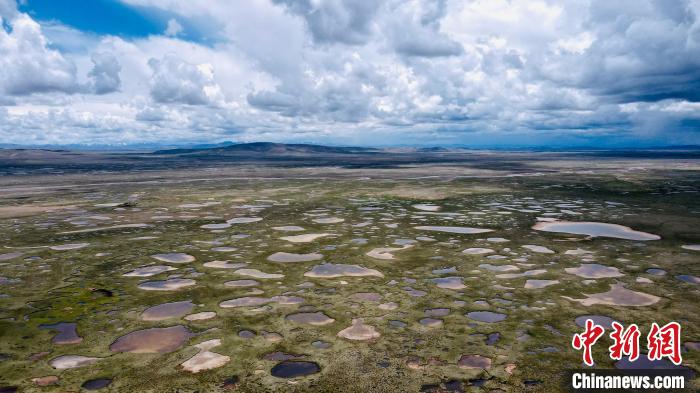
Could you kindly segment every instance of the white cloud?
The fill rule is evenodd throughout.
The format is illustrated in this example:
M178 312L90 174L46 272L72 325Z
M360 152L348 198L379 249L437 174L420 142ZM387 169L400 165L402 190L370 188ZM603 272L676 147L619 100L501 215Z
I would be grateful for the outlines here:
M75 65L58 51L48 47L48 42L42 33L40 25L25 14L16 14L12 20L2 20L10 25L10 30L0 29L0 84L4 92L9 95L25 95L35 93L58 91L69 93L74 93L78 89Z
M554 46L555 50L561 50L576 54L583 54L591 45L594 42L595 38L589 31L585 31L577 35L570 37L562 38L556 41Z
M172 19L168 20L166 29L164 33L167 36L176 36L182 32L183 28L181 24L175 19Z
M304 18L315 42L320 43L333 43L337 42L354 45L365 43L370 38L373 18L380 4L378 0L365 0L361 1L347 0L327 0L323 1L303 0L272 0L276 3L285 5L290 11Z
M221 88L215 83L212 65L207 63L195 65L186 62L171 53L159 59L151 58L148 63L154 73L151 79L151 95L154 101L161 103L177 103L193 105L205 105L214 104L222 99Z
M92 90L97 94L104 94L113 92L119 89L121 82L119 74L121 70L121 67L117 59L112 53L102 52L97 52L92 55L91 59L94 65L88 75L92 78Z
M0 104L10 108L0 119L0 138L12 132L30 134L37 140L59 139L60 134L87 141L166 140L264 139L364 143L547 143L554 141L614 143L639 136L647 144L700 141L697 103L700 99L700 0L661 2L654 0L605 1L411 0L354 1L344 0L259 0L237 3L234 8L228 0L121 0L127 4L164 12L171 18L162 35L132 38L88 34L53 22L42 25L16 10L12 1L0 0L0 13L11 28L0 29ZM192 41L199 33L205 39Z
M0 0L0 19L11 20L16 16L17 12L17 4L15 0Z

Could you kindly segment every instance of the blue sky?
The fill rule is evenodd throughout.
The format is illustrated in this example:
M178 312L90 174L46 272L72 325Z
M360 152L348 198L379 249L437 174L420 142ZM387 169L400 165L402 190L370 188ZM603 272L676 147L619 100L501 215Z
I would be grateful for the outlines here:
M159 34L165 30L167 21L158 20L157 13L149 13L148 9L132 7L117 1L107 0L91 0L87 1L65 0L30 0L20 5L20 11L26 12L36 20L44 23L54 21L78 30L103 35L114 35L133 38Z
M73 0L28 0L18 3L18 10L27 13L38 22L47 25L62 25L84 33L105 36L116 36L131 40L144 38L153 35L160 35L167 31L169 21L176 21L183 29L177 36L182 39L203 44L221 38L213 31L207 36L207 31L200 31L196 24L200 22L195 19L191 22L189 18L178 18L177 14L156 7L133 5L114 0L91 0L87 1Z
M0 0L0 143L31 145L60 144L168 144L228 141L268 141L368 145L557 146L625 147L700 144L700 0L533 1L481 0L254 0L246 1L202 0Z

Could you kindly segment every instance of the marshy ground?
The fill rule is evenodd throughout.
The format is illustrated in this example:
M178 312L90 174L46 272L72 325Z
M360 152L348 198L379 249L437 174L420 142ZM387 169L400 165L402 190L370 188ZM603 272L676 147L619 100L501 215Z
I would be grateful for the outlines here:
M264 392L561 391L566 385L565 370L581 367L581 353L571 349L571 335L581 331L583 316L592 315L600 323L637 323L645 334L652 322L680 321L683 329L683 367L700 370L700 162L696 159L623 158L591 160L573 156L539 162L519 156L517 166L511 157L468 163L406 164L390 167L265 166L245 164L142 171L8 171L0 180L0 388L24 392L79 391L200 392L219 391ZM603 338L593 350L598 368L617 367L607 354L609 339ZM559 224L572 233L557 232L552 221L606 223L620 226Z

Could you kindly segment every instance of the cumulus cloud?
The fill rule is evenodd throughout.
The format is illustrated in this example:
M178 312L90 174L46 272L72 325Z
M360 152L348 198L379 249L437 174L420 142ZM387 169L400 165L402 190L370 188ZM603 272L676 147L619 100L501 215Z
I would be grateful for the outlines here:
M12 19L16 16L17 12L17 3L13 0L0 0L0 18L8 20Z
M653 101L675 98L696 101L700 100L700 43L693 35L698 26L698 14L689 1L667 2L652 1L646 2L614 2L592 1L586 21L592 30L588 34L598 37L585 50L564 55L554 61L539 66L544 76L558 82L584 89L589 89L595 94L620 102ZM631 11L630 17L624 18L617 17Z
M166 36L176 36L182 32L183 28L181 24L175 19L172 19L168 20L165 32L164 32Z
M261 109L285 113L291 116L297 113L295 109L300 107L300 102L297 97L287 94L275 91L260 91L262 92L250 93L247 97L247 99L250 104Z
M461 44L455 41L440 31L441 20L445 15L447 8L446 0L438 0L430 2L414 2L395 5L391 12L392 16L389 25L389 32L397 52L406 56L430 57L455 56L464 52Z
M168 25L161 35L138 37L95 36L53 22L40 24L16 10L14 1L0 0L0 11L4 23L0 35L0 105L9 108L0 119L0 128L36 133L63 133L101 140L120 140L119 126L129 140L163 137L173 140L230 139L231 133L243 140L298 140L353 143L540 144L552 142L613 145L622 143L655 144L700 143L700 17L700 3L696 0L663 1L655 0L532 0L528 2L447 0L266 0L237 3L234 8L228 0L121 0L128 5L169 15ZM195 33L182 35L182 25ZM216 26L216 36L206 35Z
M164 103L176 103L192 105L209 105L214 104L221 99L221 89L214 79L213 67L209 64L196 65L185 62L174 54L170 53L159 59L152 58L147 62L153 72L150 84L150 94L155 102Z
M137 112L135 116L135 120L150 122L158 122L163 121L168 119L168 113L161 108L151 107L153 106L147 106Z
M372 112L376 110L376 100L383 95L394 94L389 91L388 79L397 70L385 67L381 64L374 64L358 53L337 55L332 59L325 59L325 68L319 69L313 64L306 64L309 71L298 76L297 83L281 83L273 90L260 90L247 95L247 102L256 108L277 113L283 116L322 122L362 122L373 116Z
M104 52L93 53L91 59L93 63L93 67L88 76L92 78L92 90L97 94L105 94L117 91L120 87L121 81L119 74L121 70L121 67L117 59L113 54Z
M292 12L304 18L315 42L320 43L332 43L337 42L355 45L365 43L370 37L373 18L380 4L378 0L365 0L361 1L347 0L323 0L319 1L305 0L272 0L276 3L284 5Z
M398 53L408 56L435 57L446 56L453 56L461 54L463 50L460 44L434 32L428 30L421 32L415 31L414 34L399 34L395 41L395 47Z
M75 64L63 56L59 51L49 48L48 43L42 32L39 24L25 14L15 13L14 18L2 21L9 23L9 30L0 29L0 83L5 93L9 95L26 95L34 93L56 92L73 93L78 89Z

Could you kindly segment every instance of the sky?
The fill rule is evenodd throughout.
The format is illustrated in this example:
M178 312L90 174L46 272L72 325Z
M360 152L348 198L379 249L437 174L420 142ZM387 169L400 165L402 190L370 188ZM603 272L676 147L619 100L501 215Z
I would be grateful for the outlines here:
M515 147L544 146L638 147L700 144L700 0L511 0L83 0L0 0L0 144L41 145L100 145L173 144L268 141L342 145Z

